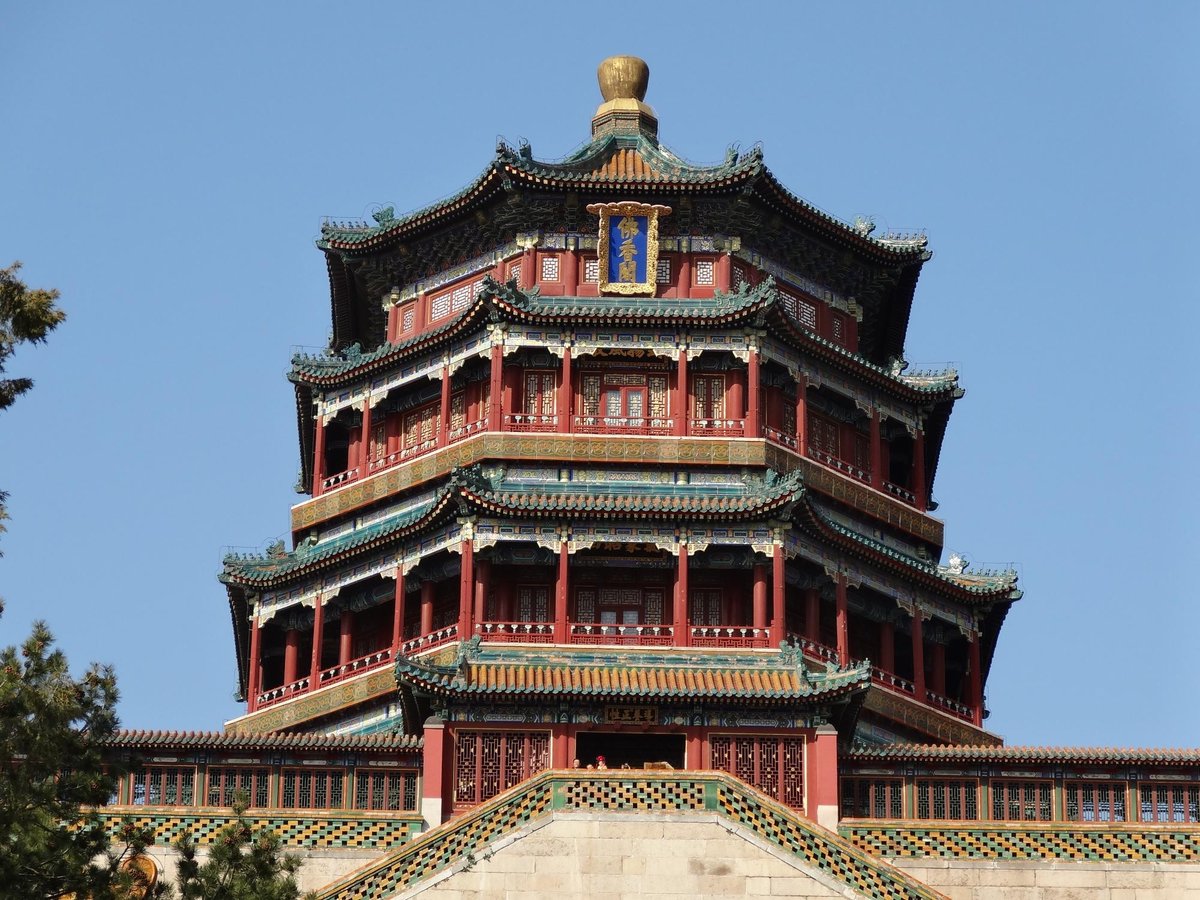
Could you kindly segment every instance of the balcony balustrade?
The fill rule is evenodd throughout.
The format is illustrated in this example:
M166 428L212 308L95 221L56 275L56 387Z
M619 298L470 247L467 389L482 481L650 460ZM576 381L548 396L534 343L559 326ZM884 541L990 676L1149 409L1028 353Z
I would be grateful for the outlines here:
M504 416L504 431L527 433L552 433L557 431L558 425L558 416L551 414L509 414Z
M764 648L769 646L769 629L730 625L717 625L715 626L692 626L690 633L692 646L701 647L744 648Z
M355 467L328 477L323 480L322 484L323 490L327 491L339 486L353 481L357 479L359 475L359 468Z
M914 493L906 488L888 481L884 481L882 486L884 491L911 505L915 505L917 499Z
M449 443L454 443L481 432L485 431L487 427L487 422L486 417L449 429Z
M574 433L587 434L648 435L671 435L675 421L669 418L626 417L617 416L574 416Z
M824 465L843 473L868 485L872 483L871 473L827 453L812 447L808 447L808 456Z
M795 450L797 445L797 439L794 433L790 434L768 425L763 427L763 432L766 438L776 444Z
M458 623L454 623L437 629L432 632L405 641L401 644L400 653L404 655L409 655L427 650L431 648L445 644L457 639L458 635Z
M483 622L476 625L476 631L484 641L515 643L554 643L554 622Z
M873 682L897 692L912 695L916 692L912 682L897 675L876 667L872 667L872 678Z
M702 437L743 437L745 433L745 419L724 419L700 418L689 420L690 432L693 436Z
M392 659L392 653L390 648L385 648L336 666L331 667L320 672L318 687L324 687L361 673L381 667L389 663Z
M569 627L569 642L573 644L653 646L672 646L674 631L673 626L655 625L630 625L606 623L572 623Z
M255 709L268 705L274 704L306 692L309 688L310 680L307 676L287 684L278 686L262 692L257 697L255 703Z

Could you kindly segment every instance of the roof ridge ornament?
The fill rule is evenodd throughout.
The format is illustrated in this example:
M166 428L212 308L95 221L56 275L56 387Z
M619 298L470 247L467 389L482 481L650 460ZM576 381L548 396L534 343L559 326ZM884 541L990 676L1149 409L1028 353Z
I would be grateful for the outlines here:
M592 121L592 138L608 134L643 135L657 144L658 121L653 109L644 102L649 80L649 67L645 61L635 56L613 56L605 59L598 65L597 76L604 102L598 107Z

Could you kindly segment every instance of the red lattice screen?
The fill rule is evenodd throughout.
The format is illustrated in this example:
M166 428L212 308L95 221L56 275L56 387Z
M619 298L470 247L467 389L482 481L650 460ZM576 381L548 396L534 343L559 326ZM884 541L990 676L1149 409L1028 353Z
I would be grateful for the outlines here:
M804 741L802 737L768 735L754 736L715 735L710 739L712 768L732 774L761 791L789 806L799 809L804 807L803 766Z
M550 734L542 731L468 731L456 731L454 756L455 770L454 802L456 806L470 806L483 802L504 790L549 767L550 751Z

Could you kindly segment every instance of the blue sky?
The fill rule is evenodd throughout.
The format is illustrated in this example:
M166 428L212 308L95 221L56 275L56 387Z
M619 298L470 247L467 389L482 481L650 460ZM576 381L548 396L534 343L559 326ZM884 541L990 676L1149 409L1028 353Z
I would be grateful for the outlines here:
M638 4L129 4L10 3L0 13L0 101L7 133L0 147L0 265L21 258L30 284L59 287L69 320L44 346L19 352L8 371L36 378L36 388L0 418L0 484L12 494L0 568L0 644L18 642L37 616L47 619L75 664L97 659L117 666L126 727L215 728L238 712L228 604L215 577L226 547L259 547L286 532L298 464L293 394L284 377L293 345L323 346L329 333L327 277L313 242L322 216L360 217L383 205L406 211L456 191L488 164L497 136L530 140L539 158L559 158L584 139L596 104L595 64L614 52L644 56L663 143L695 162L720 161L728 144L764 144L767 164L794 192L838 216L872 215L882 230L927 229L935 255L919 282L907 352L913 364L956 363L968 392L954 412L935 486L948 545L978 565L1015 563L1026 595L1010 612L989 682L990 725L1015 744L1200 745L1197 685L1197 379L1193 362L1200 290L1192 217L1199 201L1198 4Z

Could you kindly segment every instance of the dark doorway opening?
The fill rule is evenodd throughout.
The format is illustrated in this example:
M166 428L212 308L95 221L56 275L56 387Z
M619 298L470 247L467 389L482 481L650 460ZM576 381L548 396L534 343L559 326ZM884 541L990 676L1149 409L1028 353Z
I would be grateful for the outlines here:
M576 753L580 766L595 765L598 757L603 756L608 769L618 769L626 766L641 769L648 763L666 762L675 769L685 769L685 738L684 734L596 732L586 732L577 734Z

